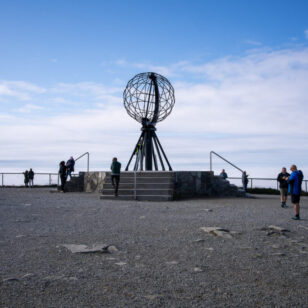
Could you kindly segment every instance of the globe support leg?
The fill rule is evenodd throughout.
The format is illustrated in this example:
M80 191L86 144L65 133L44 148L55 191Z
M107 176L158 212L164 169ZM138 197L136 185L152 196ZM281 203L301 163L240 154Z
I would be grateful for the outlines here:
M154 140L156 139L163 155L168 165L169 169L169 171L172 171L172 168L164 151L156 134L154 130L153 135L154 133Z
M165 172L165 168L164 159L167 164L171 172L172 170L171 166L165 153L155 132L155 127L150 125L146 125L142 127L142 132L131 156L125 170L128 171L129 167L134 156L137 156L135 161L133 170L136 171L140 170L141 171L145 170L146 171L153 171L153 162L154 164L155 171L159 170L157 155L162 169Z
M131 156L127 165L125 169L125 171L128 171L129 166L134 156L135 155L136 155L137 149L139 144L142 139L143 141L144 132L142 132L135 147ZM136 163L135 166L134 171L136 168ZM140 152L141 149L139 149L139 151L137 152ZM137 155L137 157L138 156L140 155ZM137 168L138 170L138 165ZM139 154L141 153L139 153L137 153Z

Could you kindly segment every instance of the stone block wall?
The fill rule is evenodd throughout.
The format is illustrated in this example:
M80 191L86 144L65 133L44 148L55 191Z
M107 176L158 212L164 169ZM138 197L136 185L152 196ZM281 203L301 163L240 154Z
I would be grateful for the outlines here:
M84 172L84 179L83 177L84 183L84 191L87 192L95 192L99 193L102 189L105 182L106 176L106 172L101 172L96 171L92 172Z

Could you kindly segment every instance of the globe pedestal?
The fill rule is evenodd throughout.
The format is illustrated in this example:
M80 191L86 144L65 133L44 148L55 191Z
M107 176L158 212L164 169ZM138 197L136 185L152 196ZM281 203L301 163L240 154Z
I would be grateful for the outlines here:
M172 168L165 153L159 140L155 132L156 129L154 125L145 123L142 128L142 132L135 147L127 165L125 170L128 171L131 163L135 155L134 171L153 171L153 162L154 164L155 171L161 170L166 171L165 165L167 165L169 171L172 171Z

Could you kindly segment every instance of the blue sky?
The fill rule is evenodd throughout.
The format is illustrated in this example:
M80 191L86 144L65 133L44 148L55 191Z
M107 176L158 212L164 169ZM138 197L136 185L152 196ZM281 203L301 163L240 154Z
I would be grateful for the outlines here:
M253 176L275 176L281 166L295 163L308 172L307 155L308 40L308 1L157 1L153 2L135 1L11 1L0 1L0 107L1 143L0 170L24 169L32 167L41 170L54 171L60 159L90 151L92 169L103 170L109 167L110 158L116 154L125 165L139 133L139 124L128 116L123 108L122 93L128 80L139 72L154 71L167 77L175 87L176 104L172 113L166 120L158 125L158 134L175 169L180 170L208 170L208 154L212 149L230 159ZM216 161L217 168L228 167ZM236 169L228 172L237 176Z

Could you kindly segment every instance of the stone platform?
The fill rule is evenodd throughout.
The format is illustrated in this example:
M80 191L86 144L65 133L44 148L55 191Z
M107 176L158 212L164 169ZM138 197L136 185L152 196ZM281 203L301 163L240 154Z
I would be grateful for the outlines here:
M122 172L120 181L118 199L133 200L164 201L179 200L177 199L200 197L214 197L241 196L245 194L235 186L218 176L215 176L213 172L209 171L168 171L164 172L150 171L131 172ZM78 177L74 178L74 183L69 184L68 191L74 191L74 184L76 187L75 191L94 192L100 193L102 199L114 199L114 192L111 183L111 176L110 172L100 171L92 172L81 172Z

